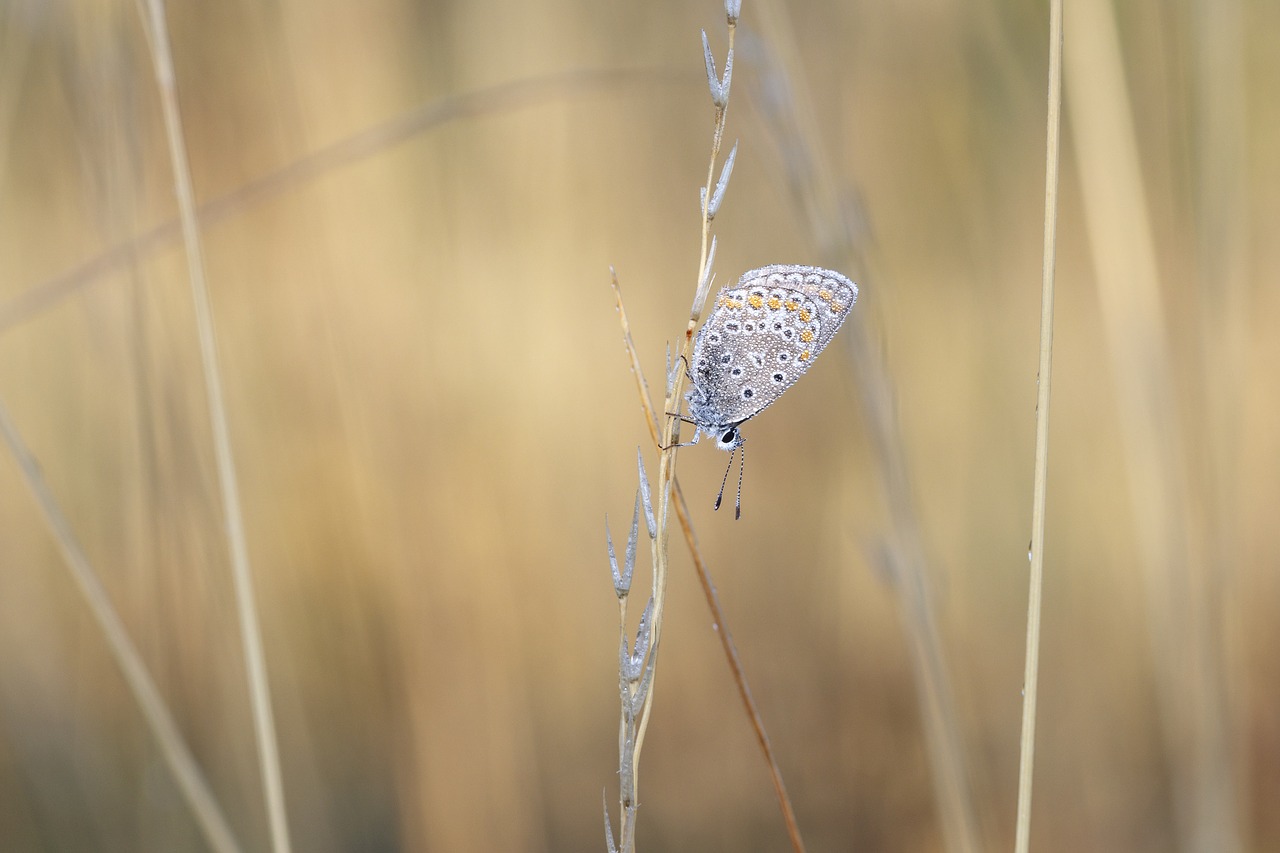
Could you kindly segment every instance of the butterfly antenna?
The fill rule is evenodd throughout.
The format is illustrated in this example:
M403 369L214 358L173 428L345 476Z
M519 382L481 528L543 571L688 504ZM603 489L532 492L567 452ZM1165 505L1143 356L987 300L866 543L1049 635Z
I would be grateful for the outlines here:
M721 486L714 505L714 509L718 510L721 505L725 486L727 483L727 478L732 467L733 459L737 449L735 448L731 453L730 459L723 478ZM740 496L739 499L739 509L738 513L740 516Z
M735 511L735 521L740 520L741 514L741 503L742 485L745 466L745 443L739 449L741 450L740 465L740 471L737 492ZM730 464L733 462L731 458ZM726 477L728 472L726 470Z

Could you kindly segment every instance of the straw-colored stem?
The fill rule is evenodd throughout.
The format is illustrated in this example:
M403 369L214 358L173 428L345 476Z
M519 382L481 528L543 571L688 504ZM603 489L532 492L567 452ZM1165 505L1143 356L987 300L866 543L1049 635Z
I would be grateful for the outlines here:
M727 624L707 565L700 549L678 478L674 484L675 509L720 641L745 710L763 754L793 850L802 853L805 849L793 808L760 713L753 697L732 636ZM649 396L649 389L631 333L620 289L615 275L612 282L625 346L636 382L638 393L652 440L657 444L659 440L659 422Z
M628 786L624 781L619 787L619 810L621 850L626 851L630 849L625 840L634 836L634 811L630 808L631 804L627 797ZM627 611L628 595L618 596L620 643L627 643ZM627 716L624 710L619 719L619 755L625 747L628 729ZM626 701L627 697L623 695L622 702Z
M162 0L138 0L145 3L143 17L148 23L148 35L163 113L192 292L226 533L231 557L232 570L261 777L264 790L273 852L288 853L290 846L281 771L263 646L257 612L242 512L216 350L216 337L207 283L195 203L179 107L167 25Z
M1062 0L1052 0L1050 10L1049 80L1047 103L1046 164L1039 365L1036 423L1030 577L1023 691L1023 706L1015 848L1018 853L1026 853L1029 848L1041 618L1052 356L1054 295L1062 69Z
M241 849L209 788L176 723L97 575L75 537L69 522L43 478L40 466L21 438L4 405L0 402L0 430L34 497L78 588L105 637L110 654L119 666L166 763L174 775L180 791L187 801L208 844L217 853L237 853Z
M657 518L658 532L656 547L652 549L654 605L652 627L652 640L655 653L661 639L669 561L670 501L675 478L680 421L673 413L678 410L684 388L685 372L677 369L669 385L665 399L665 412L657 486L658 504ZM727 105L717 108L714 135L705 188L705 199L702 210L700 263L695 288L699 296L703 293L701 285L706 279L711 239L710 235L711 217L707 208L715 182L715 173L720 153L727 113ZM696 298L682 338L677 358L687 364L691 353L694 335L703 307ZM633 757L633 766L637 775L640 755L655 694L651 683L642 712ZM733 51L736 25L729 23L729 51Z

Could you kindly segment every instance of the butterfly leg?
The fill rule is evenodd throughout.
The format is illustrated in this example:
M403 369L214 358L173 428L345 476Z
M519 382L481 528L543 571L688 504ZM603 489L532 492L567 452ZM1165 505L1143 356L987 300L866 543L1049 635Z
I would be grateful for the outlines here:
M659 450L664 451L671 448L687 447L697 444L702 433L701 428L697 428L693 438L690 442L677 443L664 447L660 445ZM675 414L675 417L679 417L683 421L689 423L696 423L691 420Z

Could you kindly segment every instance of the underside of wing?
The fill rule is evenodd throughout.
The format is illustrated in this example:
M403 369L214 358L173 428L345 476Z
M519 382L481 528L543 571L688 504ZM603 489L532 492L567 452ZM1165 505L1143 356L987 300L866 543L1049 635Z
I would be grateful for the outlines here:
M774 401L801 376L836 333L857 296L856 286L841 274L813 267L773 266L747 272L737 285L720 290L710 316L697 337L694 355L695 383L706 392L708 403L704 408L720 424L736 423L753 416Z

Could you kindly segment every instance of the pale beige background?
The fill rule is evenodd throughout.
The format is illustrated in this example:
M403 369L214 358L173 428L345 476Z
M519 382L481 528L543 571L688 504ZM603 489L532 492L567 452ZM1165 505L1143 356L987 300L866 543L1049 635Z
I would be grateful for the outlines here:
M179 90L198 200L211 203L276 174L266 191L214 209L203 234L279 730L295 850L601 851L600 791L616 804L616 613L604 549L604 513L620 539L632 505L636 445L652 460L607 281L616 266L651 382L659 381L665 343L681 333L697 272L697 187L705 172L711 122L697 32L705 27L722 62L723 20L718 2L307 2L169 5ZM1035 844L1037 850L1182 850L1180 762L1161 731L1172 710L1157 674L1190 666L1149 627L1171 614L1151 586L1169 568L1144 561L1150 492L1172 482L1185 512L1167 544L1192 567L1184 596L1203 617L1214 679L1179 699L1220 709L1243 849L1280 846L1280 665L1276 664L1280 487L1278 179L1278 7L1240 2L1236 49L1213 54L1200 4L1120 3L1119 34L1151 225L1167 349L1142 349L1173 379L1165 407L1144 420L1116 383L1124 368L1105 330L1070 121L1064 133L1056 353ZM849 270L864 286L858 309L886 364L983 844L1001 850L1012 842L1025 621L1042 223L1047 11L1035 4L747 3L728 133L742 145L718 228L720 282L767 262L821 263ZM133 3L0 6L0 392L180 720L246 850L265 850L267 841L183 252L173 239L104 254L173 220L176 209L149 53ZM903 608L883 569L889 512L846 340L838 340L787 398L750 424L743 521L710 510L726 457L706 445L680 453L683 486L811 850L943 850ZM10 457L0 461L0 846L7 850L205 849ZM641 785L640 839L644 850L782 850L786 842L772 794L684 552L679 548ZM831 169L819 189L844 203L853 242L831 241L794 195L798 139ZM1135 480L1124 431L1155 422L1179 433L1178 465L1157 483ZM283 172L341 140L419 116L425 123L309 174Z

